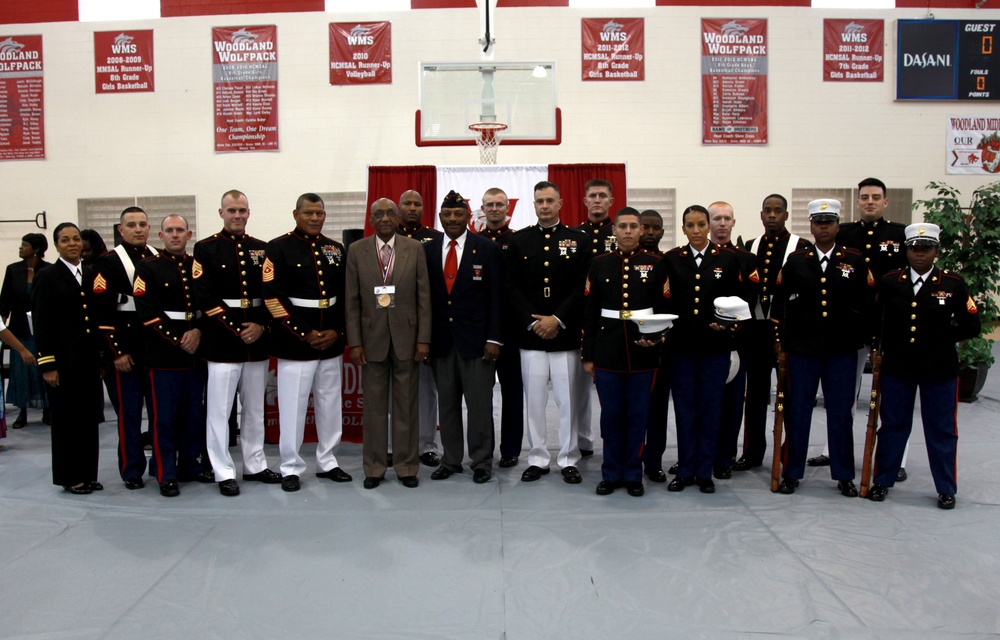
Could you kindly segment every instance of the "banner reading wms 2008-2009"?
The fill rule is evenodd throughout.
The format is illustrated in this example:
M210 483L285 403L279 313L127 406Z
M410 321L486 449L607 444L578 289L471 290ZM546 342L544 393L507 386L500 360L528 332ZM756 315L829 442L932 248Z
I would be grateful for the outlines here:
M767 144L767 19L702 19L702 64L703 144Z
M278 150L278 71L277 26L270 25L220 28L213 28L213 72L215 115L215 149L219 152Z

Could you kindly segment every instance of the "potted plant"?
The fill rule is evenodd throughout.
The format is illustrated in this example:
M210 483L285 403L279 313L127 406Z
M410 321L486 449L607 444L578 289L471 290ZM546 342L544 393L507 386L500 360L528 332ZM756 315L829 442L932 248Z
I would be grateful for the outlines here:
M957 272L965 279L979 311L982 323L982 332L980 336L961 343L957 348L961 370L959 394L960 400L970 402L975 400L985 381L988 369L993 363L992 340L986 336L994 330L1000 312L995 297L1000 291L1000 181L979 188L973 194L970 206L964 208L959 199L961 193L946 183L930 182L927 188L936 191L937 197L914 202L913 209L922 211L924 221L940 226L940 253L937 263L939 268Z

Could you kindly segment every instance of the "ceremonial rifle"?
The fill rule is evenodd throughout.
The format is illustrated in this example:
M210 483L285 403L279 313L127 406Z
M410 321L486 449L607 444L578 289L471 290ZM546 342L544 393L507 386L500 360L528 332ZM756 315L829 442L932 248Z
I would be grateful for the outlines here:
M777 358L777 376L773 431L773 454L771 474L771 492L777 492L780 483L781 471L783 418L786 384L787 354L782 350L780 340L776 342Z

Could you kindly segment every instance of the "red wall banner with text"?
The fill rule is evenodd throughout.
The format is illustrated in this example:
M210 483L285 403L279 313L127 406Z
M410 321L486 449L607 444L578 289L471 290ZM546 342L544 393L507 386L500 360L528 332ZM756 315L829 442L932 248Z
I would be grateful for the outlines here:
M0 160L41 159L45 157L44 138L44 114L42 35L10 36L0 40Z
M391 22L376 22L360 23L329 23L330 49L330 85L392 84L391 31Z
M703 112L703 144L767 144L767 19L702 19L702 90Z
M119 93L154 92L153 30L137 30L133 31L94 32L95 72L96 93Z
M582 80L593 81L605 80L612 81L644 81L644 19L640 18L603 18L589 19L581 19L582 25Z
M837 82L882 82L884 78L884 20L858 20L824 19L824 39L823 80Z
M215 151L220 152L278 150L278 71L277 26L212 28L215 123Z

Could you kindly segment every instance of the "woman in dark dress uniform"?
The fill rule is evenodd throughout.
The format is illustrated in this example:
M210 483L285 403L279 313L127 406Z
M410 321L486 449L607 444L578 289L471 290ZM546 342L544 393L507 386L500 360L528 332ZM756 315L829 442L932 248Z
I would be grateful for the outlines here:
M39 352L38 363L48 388L52 418L52 449L53 483L74 494L87 494L103 488L97 481L99 444L98 433L100 404L103 399L100 374L100 357L92 296L93 272L81 263L82 242L79 229L73 223L61 223L55 229L53 237L60 257L52 266L37 275L32 294L32 306L35 335Z

